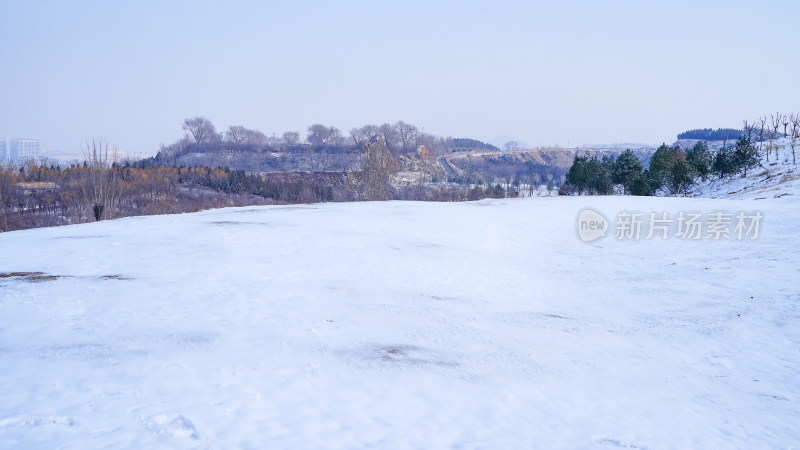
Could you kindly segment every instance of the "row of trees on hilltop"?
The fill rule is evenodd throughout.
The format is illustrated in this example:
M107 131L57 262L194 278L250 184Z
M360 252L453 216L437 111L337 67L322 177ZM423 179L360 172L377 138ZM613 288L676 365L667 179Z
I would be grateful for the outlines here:
M779 150L782 146L776 145L775 141L781 138L789 137L792 154L793 164L796 164L795 148L800 137L800 114L786 114L778 112L774 114L765 115L753 121L744 120L743 129L722 128L714 130L709 128L690 130L679 134L677 139L715 140L724 142L723 147L727 147L726 142L730 140L737 140L744 136L754 142L758 143L759 153L764 155L768 162L773 152L776 161L780 159Z
M346 134L336 127L319 124L314 124L308 127L304 137L297 131L286 131L279 135L269 136L260 131L240 126L231 126L226 130L219 132L211 121L204 117L193 117L185 120L181 126L186 135L172 144L162 146L156 158L158 162L174 162L177 157L191 153L251 152L304 151L342 153L351 152L362 149L367 143L375 141L378 137L382 138L387 148L395 155L415 151L424 144L431 154L441 154L458 150L497 149L490 145L473 139L442 137L426 133L414 125L399 121L393 124L369 125L353 128Z
M720 140L734 140L738 139L745 134L744 130L729 128L719 128L717 129L706 128L702 129L695 129L686 131L678 134L677 138L680 140L686 139L699 140L709 140L713 141Z
M601 158L576 155L566 177L566 185L561 189L561 194L582 194L609 195L615 193L615 187L619 186L623 194L642 196L659 195L686 195L691 187L700 179L704 180L711 176L720 178L731 177L742 172L746 176L748 170L759 165L758 150L747 136L742 135L738 140L735 147L724 147L716 152L711 152L706 142L700 141L687 151L682 150L679 146L672 147L662 144L651 157L647 169L631 150L627 150L616 157L605 155Z

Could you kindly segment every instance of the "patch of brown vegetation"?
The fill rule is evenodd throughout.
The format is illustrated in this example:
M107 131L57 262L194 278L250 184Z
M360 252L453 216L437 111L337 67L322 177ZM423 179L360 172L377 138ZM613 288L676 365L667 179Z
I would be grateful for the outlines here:
M60 276L46 274L42 272L12 272L8 273L0 273L0 279L4 278L8 279L15 278L19 278L29 282L36 282L49 281L61 278Z
M11 272L9 273L0 273L0 278L14 278L23 277L40 276L45 274L42 272Z
M61 276L41 274L43 275L38 275L30 276L26 277L25 280L31 282L39 282L56 280L57 279L62 277L59 277Z

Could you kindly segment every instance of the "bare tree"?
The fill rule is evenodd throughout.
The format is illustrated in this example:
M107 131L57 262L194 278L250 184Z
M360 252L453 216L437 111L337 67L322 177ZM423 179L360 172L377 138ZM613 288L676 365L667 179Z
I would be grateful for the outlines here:
M372 125L366 125L359 128L355 128L351 129L350 133L350 137L353 142L353 146L360 147L373 140L377 138L381 134L378 126Z
M93 138L85 143L84 154L88 171L88 179L83 185L83 195L86 204L97 221L106 219L113 218L120 199L121 190L117 172L118 152L116 148L109 149L109 145L105 140Z
M233 144L240 144L244 143L246 129L242 126L230 126L229 129L225 135L227 141Z
M761 124L760 128L759 151L760 154L763 154L763 145L765 128L767 120L766 116L759 118L760 124ZM769 161L769 150L768 150L766 155L767 157L767 161Z
M755 124L753 123L749 123L748 120L744 120L743 123L743 129L747 136L749 141L752 137L752 133L754 129Z
M402 121L398 121L395 125L396 134L399 138L400 144L404 152L410 150L415 150L416 148L417 139L420 133L416 126L408 124Z
M391 182L391 174L397 170L397 162L389 150L388 150L382 137L378 137L374 142L367 143L364 148L365 152L365 161L363 170L361 174L361 198L364 200L387 200L392 198L393 194Z
M270 147L276 147L280 144L281 138L277 137L274 133L270 136L266 137L265 144Z
M793 164L796 165L795 148L797 144L797 141L800 136L800 114L791 114L789 118L792 126L791 133L791 138L790 143L792 151L793 160Z
M392 125L388 123L385 123L379 127L379 135L383 138L385 146L389 149L396 148L397 139L397 132L396 128Z
M341 131L335 127L330 127L320 124L313 124L308 129L307 141L314 146L323 146L327 147L339 145L341 140Z
M2 229L0 231L9 231L8 222L8 215L14 210L15 198L15 185L16 181L15 174L19 173L13 165L9 163L7 167L0 164L0 215L2 215L3 223Z
M191 135L196 144L201 144L213 142L216 136L215 128L211 121L203 117L197 117L186 119L182 127L187 133Z
M780 113L776 113L776 114L772 116L772 124L773 128L772 132L770 136L770 146L775 149L775 153L776 161L779 161L778 146L773 144L776 137L777 137L778 129L782 121L782 116Z
M264 147L267 143L267 138L261 131L246 128L242 126L230 126L228 131L225 133L226 141L227 141L233 144L242 145L252 147Z
M368 140L362 128L352 128L350 131L350 137L352 141L354 146L358 147L364 145Z
M287 146L297 146L300 142L300 133L293 131L287 131L282 134L282 138L284 142Z

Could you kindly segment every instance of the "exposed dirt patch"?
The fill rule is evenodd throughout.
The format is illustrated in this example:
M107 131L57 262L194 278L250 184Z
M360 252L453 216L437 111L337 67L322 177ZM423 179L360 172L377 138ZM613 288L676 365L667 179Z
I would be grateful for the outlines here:
M11 278L24 277L44 275L44 273L42 272L12 272L8 273L0 273L0 278Z
M38 275L26 277L25 280L31 282L40 282L56 280L56 279L61 278L61 276L42 274L43 275Z
M25 281L32 282L40 282L49 281L61 278L61 276L56 275L52 275L41 272L11 272L9 273L0 273L0 279L21 279Z
M421 349L419 347L411 346L391 346L381 349L381 350L391 355L399 356L403 356L407 355L410 351L417 351Z
M101 279L106 280L129 280L132 278L121 275L116 274L114 275L105 275L100 277Z

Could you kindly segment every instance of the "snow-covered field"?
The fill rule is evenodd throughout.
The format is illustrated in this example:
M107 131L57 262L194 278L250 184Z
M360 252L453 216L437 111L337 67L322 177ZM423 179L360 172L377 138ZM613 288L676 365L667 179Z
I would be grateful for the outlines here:
M800 447L800 201L793 196L760 200L606 197L534 198L454 204L391 202L238 208L175 216L131 218L92 224L0 234L0 302L0 448L608 448L749 448ZM764 217L757 240L615 240L613 227L607 237L587 244L576 236L576 217L588 205L612 219L619 211L668 212L760 211Z

